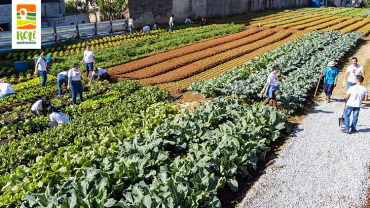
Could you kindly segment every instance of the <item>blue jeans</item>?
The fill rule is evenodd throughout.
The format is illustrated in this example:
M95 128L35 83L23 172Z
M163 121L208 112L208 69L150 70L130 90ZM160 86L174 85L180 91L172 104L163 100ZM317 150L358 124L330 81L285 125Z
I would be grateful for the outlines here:
M169 25L170 27L169 32L172 32L173 30L172 23L170 21Z
M130 31L131 36L133 33L133 26L131 25L129 25Z
M146 31L145 32L146 36L147 36L149 31L150 35L152 35L152 34L150 30Z
M0 92L0 98L3 99L5 98L3 97L9 96L13 94L16 94L14 93L6 93L4 94Z
M47 72L45 71L38 71L38 73L42 78L41 87L46 85L47 77Z
M110 78L110 77L108 73L106 72L104 73L100 76L100 80L97 81L105 80L108 80L109 82Z
M57 78L57 82L59 95L63 95L62 87L63 83L65 84L66 88L66 93L70 92L68 90L68 77L64 75L58 75Z
M351 128L351 130L356 130L356 126L358 119L360 108L361 107L356 107L346 106L345 111L345 126L346 130L349 130L350 117L353 110L353 118Z
M348 91L349 87L356 85L356 83L350 82L348 80L347 85L347 89Z
M89 71L93 71L93 69L94 65L92 61L92 63L87 63L85 62L86 76L87 78L89 74Z
M77 93L79 96L80 102L84 101L83 100L82 94L83 90L83 86L81 81L73 81L70 83L70 87L72 92L72 104L75 105L76 103Z

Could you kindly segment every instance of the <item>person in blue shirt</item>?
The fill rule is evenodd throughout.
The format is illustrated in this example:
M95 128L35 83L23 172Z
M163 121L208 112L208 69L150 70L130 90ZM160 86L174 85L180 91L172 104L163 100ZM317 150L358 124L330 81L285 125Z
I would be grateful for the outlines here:
M339 77L339 72L337 68L335 67L335 63L334 61L330 61L328 64L328 66L324 69L323 73L320 77L320 78L324 77L324 86L323 86L326 97L327 102L330 103L330 98L332 94L334 87L336 87L337 83L338 75Z

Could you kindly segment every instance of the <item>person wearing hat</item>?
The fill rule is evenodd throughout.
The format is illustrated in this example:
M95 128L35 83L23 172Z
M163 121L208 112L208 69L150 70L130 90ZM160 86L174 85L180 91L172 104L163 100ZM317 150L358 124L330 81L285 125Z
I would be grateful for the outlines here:
M330 103L330 98L332 94L334 87L336 87L337 83L338 75L339 77L339 72L337 68L335 67L335 63L334 61L330 61L328 64L328 66L324 69L323 73L320 77L320 78L324 77L324 86L323 86L326 97L327 102Z
M15 90L11 87L10 83L6 83L3 79L0 79L0 98L3 99L5 98L3 97L9 96L13 94L15 94Z

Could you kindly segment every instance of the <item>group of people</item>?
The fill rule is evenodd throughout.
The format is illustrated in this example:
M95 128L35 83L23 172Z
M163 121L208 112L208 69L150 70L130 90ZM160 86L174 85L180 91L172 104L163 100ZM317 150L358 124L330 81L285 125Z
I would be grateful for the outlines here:
M346 103L345 111L344 115L345 121L345 128L341 130L345 133L355 132L357 131L356 126L358 119L359 113L363 100L367 102L368 96L368 92L367 88L363 86L364 76L365 78L365 72L363 67L359 65L356 57L351 57L352 64L347 67L343 82L343 86L347 85L347 92L345 97ZM263 104L264 105L268 105L271 100L274 107L277 107L276 93L280 90L279 85L279 80L284 79L284 77L277 77L280 70L279 65L274 65L265 85L261 93L266 95L267 97ZM327 102L330 103L331 98L333 91L337 84L339 73L338 69L335 66L335 61L330 61L320 76L320 79L324 77L324 83L323 87ZM350 121L351 113L353 117L351 126Z
M128 20L128 24L130 31L131 36L134 32L134 22L132 16L130 16L130 17ZM174 21L174 16L173 13L169 19L169 32L171 32L173 31ZM140 31L140 33L146 32L145 33L147 37L148 33L151 35L152 35L151 31L150 26L144 26ZM185 25L191 24L193 23L190 18L191 17L187 17L185 20ZM201 25L202 26L206 25L207 23L207 22L206 18L202 18ZM156 21L152 28L154 30L159 29L159 26L157 22Z

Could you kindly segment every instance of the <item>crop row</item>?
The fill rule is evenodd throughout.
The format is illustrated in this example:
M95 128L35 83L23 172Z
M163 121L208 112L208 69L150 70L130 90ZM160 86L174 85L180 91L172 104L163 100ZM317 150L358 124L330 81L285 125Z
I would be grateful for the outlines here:
M321 15L323 16L315 17L307 18L307 19L296 22L294 22L278 26L279 27L284 28L288 28L304 24L309 23L314 21L319 20L323 18L327 18L331 16L329 15Z
M261 20L253 21L249 23L253 26L257 26L274 23L285 21L301 17L305 15L305 13L296 13L290 12L283 15L273 15L269 18L268 18Z
M370 24L370 18L367 18L363 19L363 20L356 23L348 26L340 30L343 34L350 32L351 32L355 31Z
M150 78L140 80L143 85L153 85L162 83L166 83L180 80L194 75L202 72L233 59L256 50L262 47L279 41L282 39L284 39L292 34L290 31L280 31L280 32L261 40L252 43L223 53L218 54L202 60L198 61L186 66L178 68L177 69L161 75Z
M301 17L295 18L291 20L288 20L275 23L267 24L263 26L271 27L284 26L284 25L292 23L297 22L304 20L307 20L309 18L316 18L322 15L316 15L318 14L313 15L309 14L310 15L306 15Z
M322 29L323 32L328 32L334 30L339 30L343 28L353 24L357 22L361 21L364 19L361 17L356 17L352 19L350 19L348 20L340 23L336 25L332 26L328 28Z
M340 13L339 15L344 17L347 16L351 16L353 17L358 16L363 13L369 10L366 7L365 9L361 8L362 9L356 8L358 9L353 9L343 13Z
M185 66L197 61L202 60L215 55L220 54L233 49L246 45L273 35L276 32L269 30L264 30L253 35L255 29L251 29L251 35L238 40L233 41L228 43L217 46L193 53L177 58L173 59L148 67L133 72L115 76L119 78L136 79L143 79L151 77L160 75L168 72L180 67Z
M304 29L315 26L325 23L335 20L339 19L340 17L333 16L329 16L329 17L314 21L308 22L307 23L294 26L292 28L298 29L299 30Z
M142 59L130 62L116 67L108 72L113 76L125 73L128 73L166 61L200 51L233 41L249 36L260 31L259 29L249 29L244 31L219 38L194 44L177 49L147 57Z
M330 12L328 13L331 15L338 15L349 12L350 11L354 10L354 8L343 8L343 9Z
M306 30L320 30L326 28L328 28L334 25L339 24L342 22L346 21L350 19L350 17L340 17L339 19L335 19L324 23L313 26L306 28Z
M368 35L370 32L370 24L367 24L367 25L357 30L356 32L359 32L363 34L364 35Z

